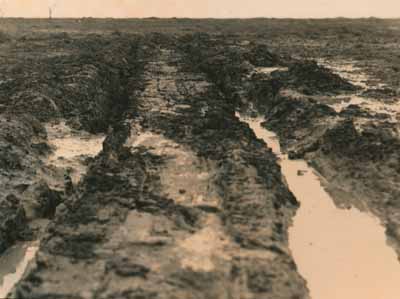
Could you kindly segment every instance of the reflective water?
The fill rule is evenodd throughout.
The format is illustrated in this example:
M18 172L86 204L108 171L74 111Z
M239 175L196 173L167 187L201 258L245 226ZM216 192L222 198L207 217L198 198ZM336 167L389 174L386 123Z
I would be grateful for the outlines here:
M328 68L336 74L349 81L355 85L363 88L367 88L368 86L367 82L371 80L369 76L363 72L361 68L357 67L355 61L337 61L333 62L328 60L318 59L318 63ZM379 85L379 87L383 87L383 85Z
M353 84L362 88L362 90L349 96L344 96L343 100L330 106L338 112L341 111L350 105L358 105L371 111L377 113L384 113L390 116L389 120L396 123L400 114L400 106L398 103L399 99L395 97L391 99L391 101L384 102L362 96L362 92L368 89L377 89L384 88L387 86L379 80L371 78L362 68L356 66L357 62L355 61L331 61L320 59L318 59L319 64L325 66L335 73ZM336 98L340 101L341 96Z
M86 157L95 157L102 149L102 147L105 136L101 134L97 135L90 134L82 131L76 132L66 125L64 121L57 124L47 124L46 128L48 136L48 142L54 148L54 152L47 159L46 164L54 166L61 169L65 169L70 171L72 180L75 184L79 182L80 178L86 173L87 169L83 162Z
M270 74L276 71L288 71L288 68L286 67L256 67L254 70L255 74L256 73Z
M384 227L380 225L379 220L370 214L363 213L355 209L348 210L338 209L321 185L318 175L302 160L288 160L287 156L281 153L278 141L274 133L268 131L261 126L262 119L243 119L254 131L258 138L263 139L279 158L283 174L290 189L301 204L289 233L290 248L300 273L307 281L312 299L400 299L400 264L393 249L387 245Z
M400 106L397 102L391 103L386 103L371 99L359 96L360 95L352 95L344 99L341 102L328 105L334 108L337 112L341 112L344 109L351 105L357 105L370 111L374 113L381 113L388 114L391 121L396 122L397 118L400 113Z
M38 242L33 242L31 243L26 243L18 244L12 247L3 254L0 258L0 298L5 298L12 289L17 282L22 278L28 266L30 261L34 258L39 248Z

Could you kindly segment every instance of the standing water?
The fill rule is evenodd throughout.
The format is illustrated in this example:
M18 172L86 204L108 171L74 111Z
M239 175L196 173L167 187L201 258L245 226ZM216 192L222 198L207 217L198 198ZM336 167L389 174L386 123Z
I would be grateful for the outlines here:
M301 204L289 233L289 241L291 250L300 273L307 281L312 299L396 299L400 298L400 266L395 253L386 243L386 239L384 227L380 225L379 220L373 216L354 209L348 210L338 209L321 185L318 177L304 160L291 160L281 153L279 143L275 134L261 127L262 119L245 119L241 117L242 121L247 122L259 139L263 139L279 158L283 173L290 189Z
M0 258L0 298L5 298L12 289L17 282L22 278L29 263L35 256L38 249L38 242L34 242L30 243L24 243L16 245L4 253Z
M46 129L48 136L48 143L56 150L45 160L45 164L54 166L59 169L65 170L69 170L73 183L77 184L82 176L86 174L87 168L84 162L85 158L90 157L96 157L102 149L103 142L106 137L102 134L93 135L83 131L75 131L65 124L65 122L61 122L58 124L47 124ZM53 187L57 187L50 184Z
M52 166L57 170L61 170L61 173L69 172L74 184L78 183L82 176L86 173L87 167L83 160L88 157L94 157L102 150L102 146L105 136L103 135L94 135L80 131L75 131L68 127L63 121L58 124L47 124L46 127L49 144L54 148L54 152L50 156L46 158L45 162L48 166ZM21 243L12 247L0 256L0 299L5 298L12 289L22 278L30 262L34 259L39 248L39 241L35 242L29 242ZM63 190L65 181L63 179L60 183L57 179L52 180L46 175L47 182L51 188ZM41 231L49 224L45 221L36 221Z

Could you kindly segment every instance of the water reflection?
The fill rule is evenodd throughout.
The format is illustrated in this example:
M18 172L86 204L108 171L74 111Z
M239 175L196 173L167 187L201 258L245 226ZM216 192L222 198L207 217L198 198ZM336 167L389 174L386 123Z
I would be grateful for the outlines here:
M12 289L17 282L22 278L29 263L35 256L38 250L39 246L38 242L31 242L25 243L18 244L12 247L5 252L0 258L0 298L5 298Z
M288 160L286 155L281 154L279 143L274 134L261 127L262 119L245 119L241 119L247 122L259 138L264 140L281 158L280 162L282 170L289 187L301 204L289 233L290 247L300 273L307 281L312 299L398 299L400 295L400 265L393 249L387 245L384 227L380 225L379 221L376 217L359 211L355 209L347 210L338 209L322 187L318 178L313 169L303 160Z

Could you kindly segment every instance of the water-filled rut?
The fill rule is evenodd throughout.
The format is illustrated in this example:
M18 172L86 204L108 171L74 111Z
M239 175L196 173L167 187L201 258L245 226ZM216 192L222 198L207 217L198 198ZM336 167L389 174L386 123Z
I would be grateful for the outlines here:
M25 243L18 244L12 247L5 253L1 256L0 261L0 298L8 298L6 297L13 287L21 278L30 262L35 256L39 248L39 242L29 242Z
M241 117L242 121L247 122L259 138L264 140L277 156L279 156L283 174L287 182L289 188L300 202L301 206L297 213L289 233L290 248L300 273L307 281L312 299L396 299L400 291L400 286L398 282L400 278L400 264L393 249L387 245L385 232L378 219L371 215L354 209L347 210L339 209L335 206L333 201L322 187L319 175L303 160L290 160L280 150L279 142L274 133L261 127L262 119L250 119Z
M65 183L63 179L63 175L70 175L73 184L76 185L87 170L84 159L90 157L94 157L102 150L102 146L105 136L101 135L94 135L84 132L72 131L63 121L58 124L48 124L46 127L48 138L48 142L53 148L52 154L45 158L44 163L46 167L40 174L52 189L62 191L65 187ZM39 249L40 241L38 240L34 242L22 242L8 249L0 258L0 298L5 298L17 283L20 281L29 265L34 260ZM36 219L34 221L40 229L41 235L49 222L44 219ZM28 216L35 213L27 205L24 209ZM36 225L31 223L32 227Z
M53 153L49 156L45 162L50 167L54 167L59 170L70 175L73 183L77 184L83 175L88 171L84 160L89 157L94 157L102 150L102 146L105 136L101 134L95 135L82 131L73 130L65 124L62 120L59 124L47 124L46 129L48 136L48 142L54 149Z

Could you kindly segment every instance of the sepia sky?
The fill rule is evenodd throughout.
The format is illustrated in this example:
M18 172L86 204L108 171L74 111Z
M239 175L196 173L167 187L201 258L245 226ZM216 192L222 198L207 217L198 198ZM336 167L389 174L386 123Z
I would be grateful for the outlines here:
M152 16L161 17L185 17L200 18L209 17L222 18L239 17L243 18L256 17L287 17L300 18L313 17L317 18L326 17L367 17L371 16L380 17L400 17L400 0L249 0L245 1L235 0L0 0L1 14L7 17L48 17L48 6L54 6L54 17L61 17L148 17Z

